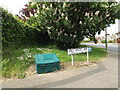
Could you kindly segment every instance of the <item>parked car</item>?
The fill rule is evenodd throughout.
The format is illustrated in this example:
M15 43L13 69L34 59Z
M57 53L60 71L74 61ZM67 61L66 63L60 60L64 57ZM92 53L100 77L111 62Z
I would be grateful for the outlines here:
M117 38L117 43L120 43L120 38Z

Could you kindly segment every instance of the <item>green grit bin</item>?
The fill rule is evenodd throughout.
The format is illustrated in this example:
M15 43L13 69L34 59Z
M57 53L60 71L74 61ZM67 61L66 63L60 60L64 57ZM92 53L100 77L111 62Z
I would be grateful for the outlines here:
M52 53L48 54L41 54L35 55L35 56L36 70L38 74L47 73L48 72L52 72L58 70L60 70L60 61L57 56L56 54Z

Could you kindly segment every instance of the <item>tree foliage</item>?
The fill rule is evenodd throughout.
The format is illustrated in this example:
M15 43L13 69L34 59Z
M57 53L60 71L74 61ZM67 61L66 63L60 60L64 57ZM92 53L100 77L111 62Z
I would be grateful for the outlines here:
M33 26L34 27L39 28L37 29L44 32L48 32L49 35L51 39L56 41L56 42L61 48L65 49L69 48L78 47L80 42L85 38L83 37L91 37L95 38L95 34L98 32L99 33L107 27L105 26L109 26L111 24L115 23L115 19L119 19L120 17L120 6L118 3L114 2L58 2L60 3L54 2L30 2L26 7L26 13L23 11L25 11L23 8L21 11L21 16L24 16L26 19L28 24ZM32 13L31 11L32 9Z

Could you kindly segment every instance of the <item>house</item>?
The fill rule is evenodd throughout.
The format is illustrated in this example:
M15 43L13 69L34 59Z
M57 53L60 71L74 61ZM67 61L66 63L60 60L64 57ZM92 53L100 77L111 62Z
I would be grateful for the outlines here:
M115 42L116 43L120 43L120 31L119 33L120 27L120 20L116 20L116 23L115 24L111 24L110 27L105 28L107 29L107 41L111 41L110 40ZM100 42L106 39L105 32L106 31L101 31L101 34L100 35L96 34L96 39L97 39L99 43L102 43Z
M120 32L116 33L117 37L116 38L116 42L119 43L120 43Z

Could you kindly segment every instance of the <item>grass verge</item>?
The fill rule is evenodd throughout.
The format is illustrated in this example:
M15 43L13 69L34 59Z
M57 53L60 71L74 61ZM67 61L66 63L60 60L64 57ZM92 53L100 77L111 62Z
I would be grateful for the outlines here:
M34 56L37 54L54 53L56 53L61 63L66 62L71 62L71 56L69 56L68 57L67 52L66 50L62 50L58 48L54 45L49 45L47 46L27 46L26 48L22 47L12 49L8 48L4 49L3 52L3 59L1 64L2 68L2 76L5 78L15 77L18 78L24 78L25 76L25 72L28 67L32 64L36 62L35 61ZM103 48L100 48L92 47L92 52L88 54L90 55L89 57L91 61L98 61L105 57L106 57L107 54ZM86 53L82 53L84 54L79 54L74 56L74 60L77 61L86 61ZM82 45L79 47L87 47L86 45Z

